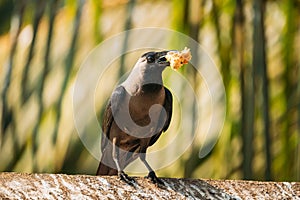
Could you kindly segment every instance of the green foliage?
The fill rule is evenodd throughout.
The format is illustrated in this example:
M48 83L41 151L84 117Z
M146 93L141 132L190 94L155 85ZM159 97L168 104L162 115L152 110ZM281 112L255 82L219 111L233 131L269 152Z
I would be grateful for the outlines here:
M10 27L10 20L12 16L13 10L13 1L9 0L3 0L1 1L0 2L0 35L1 35L8 32Z

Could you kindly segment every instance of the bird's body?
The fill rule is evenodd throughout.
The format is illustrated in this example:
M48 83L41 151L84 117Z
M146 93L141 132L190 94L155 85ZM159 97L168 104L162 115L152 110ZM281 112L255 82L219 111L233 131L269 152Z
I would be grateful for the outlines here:
M122 171L128 164L139 157L148 169L150 178L155 182L159 181L154 172L146 160L146 152L147 148L155 143L162 133L168 129L171 120L172 112L172 95L170 91L163 86L162 76L162 72L169 64L164 57L167 52L150 52L145 54L140 58L127 79L114 90L105 111L102 125L103 133L101 141L101 145L102 157L97 171L97 175L118 175L127 182L129 177Z

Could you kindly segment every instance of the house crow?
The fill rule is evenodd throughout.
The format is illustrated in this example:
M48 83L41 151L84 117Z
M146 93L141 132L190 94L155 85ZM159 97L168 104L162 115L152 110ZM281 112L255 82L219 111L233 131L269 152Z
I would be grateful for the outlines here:
M126 80L118 86L113 92L104 113L102 124L101 150L102 154L101 160L97 171L97 175L118 175L120 179L132 185L134 180L122 171L126 166L139 157L149 171L148 177L153 182L159 184L164 184L157 177L154 171L150 166L146 159L146 154L147 148L155 143L164 131L168 129L171 120L172 112L172 94L167 88L163 86L162 73L166 67L171 65L166 58L168 51L150 52L146 53L140 57Z

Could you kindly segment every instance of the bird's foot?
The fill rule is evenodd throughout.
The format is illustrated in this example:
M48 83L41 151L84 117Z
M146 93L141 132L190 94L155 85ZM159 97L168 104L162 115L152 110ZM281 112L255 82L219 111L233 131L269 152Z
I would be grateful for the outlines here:
M135 186L133 185L137 182L135 182L134 178L128 176L125 172L121 171L118 175L121 180L132 186Z
M150 171L147 177L146 175L146 178L150 179L152 183L156 184L160 186L165 186L163 181L157 177L154 171Z

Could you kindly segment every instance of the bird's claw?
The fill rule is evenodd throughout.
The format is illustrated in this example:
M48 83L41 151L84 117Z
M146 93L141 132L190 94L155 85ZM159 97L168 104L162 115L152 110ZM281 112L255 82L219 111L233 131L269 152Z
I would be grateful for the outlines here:
M118 176L119 176L120 179L128 184L132 186L134 186L135 182L134 178L128 176L125 172L121 171Z
M164 186L164 182L156 176L155 172L154 171L150 171L152 172L149 172L148 176L145 177L149 179L150 179L152 183L162 186Z

